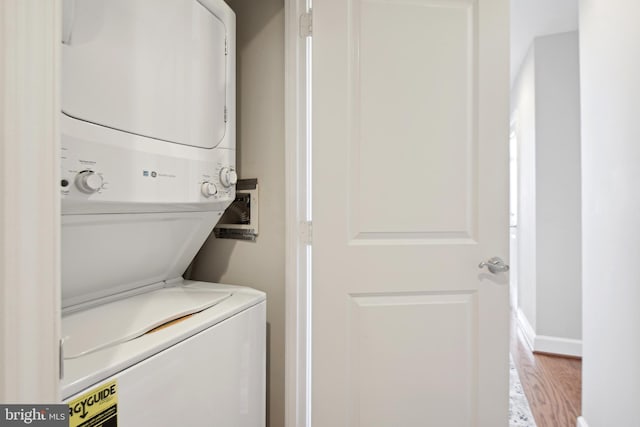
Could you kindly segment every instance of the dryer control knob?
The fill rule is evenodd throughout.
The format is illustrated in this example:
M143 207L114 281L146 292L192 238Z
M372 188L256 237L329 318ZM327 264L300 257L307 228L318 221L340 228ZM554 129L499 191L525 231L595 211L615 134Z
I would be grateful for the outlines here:
M211 182L203 182L201 188L201 190L202 194L206 197L210 197L216 194L218 190L215 184Z
M220 172L220 183L225 187L229 187L236 184L238 179L237 174L235 170L227 167L224 167Z
M103 184L103 180L101 176L93 171L88 170L78 173L75 179L75 183L79 190L84 193L88 194L92 194L100 190Z

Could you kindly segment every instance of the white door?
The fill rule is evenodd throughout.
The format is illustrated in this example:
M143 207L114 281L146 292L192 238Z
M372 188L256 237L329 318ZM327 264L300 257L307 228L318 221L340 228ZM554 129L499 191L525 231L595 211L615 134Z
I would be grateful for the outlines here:
M313 25L313 156L312 427L508 426L508 276L504 273L492 274L477 265L496 255L508 261L508 128L508 2L504 0L314 0Z

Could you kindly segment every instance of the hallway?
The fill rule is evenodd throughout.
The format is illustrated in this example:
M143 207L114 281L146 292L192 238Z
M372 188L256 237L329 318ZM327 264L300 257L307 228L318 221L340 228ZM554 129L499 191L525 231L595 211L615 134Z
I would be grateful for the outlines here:
M538 427L575 427L577 418L581 413L581 393L582 361L578 359L541 354L532 354L521 332L517 326L516 316L512 313L511 317L510 340L510 350L533 414Z

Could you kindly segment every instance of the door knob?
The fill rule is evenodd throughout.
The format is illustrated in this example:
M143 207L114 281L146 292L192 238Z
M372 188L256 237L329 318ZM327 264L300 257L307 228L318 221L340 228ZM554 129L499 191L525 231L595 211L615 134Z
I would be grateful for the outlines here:
M502 272L507 272L509 269L509 265L505 264L501 258L497 257L493 257L488 260L481 262L478 267L482 269L486 266L491 273L496 274Z

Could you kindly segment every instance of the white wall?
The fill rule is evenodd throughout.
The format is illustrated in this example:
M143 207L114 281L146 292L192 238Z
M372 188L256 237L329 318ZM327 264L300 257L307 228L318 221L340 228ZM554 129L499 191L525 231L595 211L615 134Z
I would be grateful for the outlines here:
M267 292L268 352L268 413L269 425L279 427L284 425L285 318L284 201L284 0L226 0L237 16L237 51L238 151L237 164L240 178L258 178L260 213L259 221L260 233L255 243L251 242L217 239L212 234L194 261L190 274L192 279L250 286Z
M583 256L584 339L582 412L590 427L639 426L638 403L640 399L640 205L639 189L640 177L640 59L638 17L640 13L640 3L634 0L580 0L580 39L582 104Z
M519 238L519 307L533 329L532 343L534 350L564 354L579 355L581 334L581 252L580 147L578 33L572 32L535 38L514 86L512 105L513 115L516 120L520 152Z
M516 133L518 144L518 226L517 231L518 259L510 262L517 262L518 306L534 329L536 325L536 154L536 127L535 104L536 100L535 83L535 66L534 51L533 46L527 54L512 91L512 119L515 119Z
M536 107L536 207L537 239L536 258L537 268L536 285L537 302L536 333L544 336L581 339L581 252L580 113L578 43L578 32L571 32L536 38L535 43Z
M513 86L516 74L524 59L533 38L543 35L575 31L578 27L578 6L579 0L510 0L511 22L510 32L511 36L511 82Z

